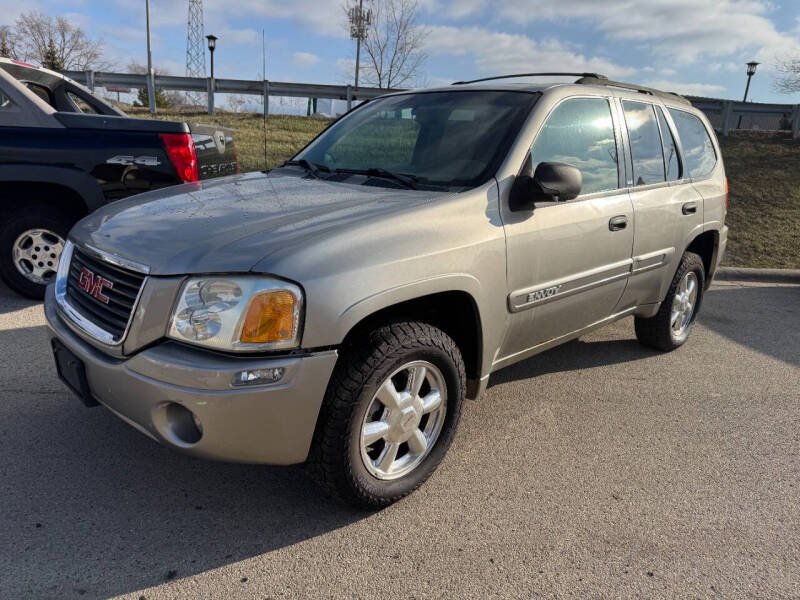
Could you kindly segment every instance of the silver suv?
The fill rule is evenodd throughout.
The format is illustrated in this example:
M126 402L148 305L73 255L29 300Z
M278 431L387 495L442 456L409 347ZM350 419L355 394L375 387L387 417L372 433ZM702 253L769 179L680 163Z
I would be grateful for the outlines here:
M492 372L619 319L633 315L637 337L649 347L668 352L685 343L726 244L727 185L718 144L705 117L681 97L581 73L576 83L541 85L471 81L445 88L390 94L364 104L337 121L281 168L156 191L113 203L82 220L71 231L45 305L59 375L89 406L100 403L159 443L193 455L224 460L279 464L306 463L329 493L360 506L380 507L409 494L432 474L453 440L465 397L478 398Z

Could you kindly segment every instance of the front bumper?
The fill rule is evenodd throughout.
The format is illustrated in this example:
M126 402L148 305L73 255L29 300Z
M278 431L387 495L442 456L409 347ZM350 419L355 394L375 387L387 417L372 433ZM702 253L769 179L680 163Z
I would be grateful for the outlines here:
M288 464L303 462L308 453L322 400L337 358L336 350L305 355L269 358L235 357L188 347L174 342L165 342L146 349L132 356L120 358L105 354L78 337L67 325L57 307L52 286L48 286L45 300L45 313L50 333L83 361L91 395L124 420L157 441L176 450L200 457L238 462ZM284 367L284 377L276 384L236 388L231 383L234 374L243 369ZM173 419L185 411L170 409L176 404L190 410L202 426L202 434L199 440L189 443L182 439Z

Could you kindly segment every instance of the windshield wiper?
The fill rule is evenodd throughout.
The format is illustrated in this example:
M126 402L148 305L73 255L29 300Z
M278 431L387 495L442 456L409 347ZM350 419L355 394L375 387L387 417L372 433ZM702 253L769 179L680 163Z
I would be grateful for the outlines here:
M283 166L301 166L315 178L320 178L320 171L330 172L330 168L324 165L312 163L306 159L299 159L297 160L291 160L284 163Z
M409 189L417 189L417 182L421 180L416 176L397 173L378 167L373 167L365 169L355 169L343 168L333 170L338 173L345 173L360 174L368 176L394 180L402 184Z

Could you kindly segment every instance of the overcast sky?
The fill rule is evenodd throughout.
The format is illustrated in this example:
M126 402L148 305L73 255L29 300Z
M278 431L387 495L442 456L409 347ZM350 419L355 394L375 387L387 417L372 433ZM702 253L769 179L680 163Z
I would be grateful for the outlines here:
M800 94L779 95L773 89L775 58L792 52L800 56L800 0L419 0L419 22L429 30L426 50L428 54L423 84L436 85L466 78L521 71L586 70L682 93L741 99L746 78L744 63L754 59L763 63L753 81L750 98L754 101L800 103ZM259 78L261 69L261 29L265 29L268 49L268 77L273 80L324 83L346 83L352 79L350 65L355 55L354 42L348 39L340 0L205 0L205 31L220 37L214 65L217 77ZM67 15L94 37L101 37L107 45L110 59L122 70L132 58L145 63L145 0L0 0L0 24L10 24L20 10L38 9L51 14ZM151 0L154 63L174 74L185 74L187 0Z

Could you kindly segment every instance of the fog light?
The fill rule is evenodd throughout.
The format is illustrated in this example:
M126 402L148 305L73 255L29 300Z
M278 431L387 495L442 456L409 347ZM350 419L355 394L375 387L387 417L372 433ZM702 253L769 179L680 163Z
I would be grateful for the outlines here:
M271 368L247 370L236 373L233 378L232 383L235 386L275 383L281 380L286 370L282 367Z

